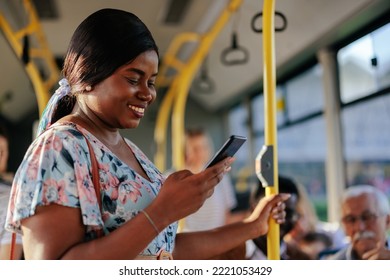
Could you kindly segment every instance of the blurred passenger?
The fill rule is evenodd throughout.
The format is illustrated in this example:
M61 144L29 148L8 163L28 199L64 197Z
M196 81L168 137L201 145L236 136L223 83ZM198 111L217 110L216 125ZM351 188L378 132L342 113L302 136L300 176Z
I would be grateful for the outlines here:
M286 215L284 223L280 225L280 258L287 260L289 259L302 260L310 259L310 256L301 250L300 250L298 246L287 246L288 244L284 242L284 238L294 227L299 218L299 214L297 210L298 203L300 199L300 195L296 183L288 177L279 176L279 192L287 193L291 194L290 198L285 203L286 208L285 209ZM267 259L267 236L265 235L252 240L248 240L246 243L246 258L252 260ZM250 200L251 209L263 197L265 196L265 190L260 181L258 186Z
M233 184L228 174L227 173L216 187L212 196L207 199L199 210L185 218L183 231L197 231L213 229L229 223L232 218L231 210L235 207L237 203ZM202 129L187 129L185 141L185 168L194 173L198 173L201 172L214 153L213 143L208 134Z
M9 146L8 135L4 127L0 126L0 260L5 260L9 259L11 246L12 234L5 230L5 223L12 182L13 177L13 173L7 171L7 166L9 154ZM22 244L21 237L17 234L16 242L14 250L14 258L19 259L22 257Z
M300 197L297 208L297 210L299 213L299 218L294 227L284 238L284 241L291 246L297 246L299 247L303 237L307 234L311 232L316 232L323 233L327 235L331 238L332 246L329 250L329 253L334 252L345 246L346 242L345 234L342 228L339 223L335 223L327 222L319 220L312 202L310 200L305 188L302 184L297 184L298 192L299 190Z
M327 234L323 232L313 231L306 233L302 238L299 243L299 248L303 251L310 256L310 258L314 260L316 259L320 259L322 255L323 252L327 252L332 246L332 241L331 237Z
M389 201L385 194L375 187L368 185L359 185L347 188L342 198L342 222L346 233L350 239L350 243L346 247L327 259L350 260L390 260L390 240L387 235L387 231L390 227L390 208Z

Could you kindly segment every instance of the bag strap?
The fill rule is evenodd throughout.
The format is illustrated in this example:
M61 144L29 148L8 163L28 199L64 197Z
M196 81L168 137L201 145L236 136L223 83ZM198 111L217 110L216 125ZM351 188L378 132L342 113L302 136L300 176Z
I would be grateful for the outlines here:
M14 258L14 254L16 242L16 233L14 232L12 232L11 243L9 257L10 260L13 260Z
M84 136L86 139L87 144L89 149L91 161L92 169L92 179L94 187L96 194L97 199L100 211L101 213L102 211L102 206L101 193L99 171L98 167L98 163L93 149L88 139Z
M87 143L90 155L91 164L92 170L92 179L98 204L100 212L101 214L102 212L102 202L101 193L100 178L97 159L92 146L90 142L86 136L80 131L80 132L84 137ZM97 235L97 237L101 237L105 234L103 234L103 229L101 228L95 230Z
M84 134L80 131L80 132L84 137L87 143L90 155L92 171L92 179L95 191L98 204L101 214L102 212L102 203L101 194L100 179L99 174L98 163L94 151L90 142ZM16 234L14 231L12 234L10 250L9 257L10 261L14 259L14 253L16 242ZM101 237L104 235L102 229L97 229L96 231L97 237ZM73 118L72 121L73 122L80 125L77 120L75 122Z
M85 134L82 131L78 130L84 137L88 146L90 156L92 171L92 179L100 211L102 214L102 204L101 195L100 180L99 173L98 164L93 148ZM86 122L82 119L76 117L72 115L68 115L62 119L63 120L69 121L82 127L85 129ZM61 122L62 121L60 120L57 122Z

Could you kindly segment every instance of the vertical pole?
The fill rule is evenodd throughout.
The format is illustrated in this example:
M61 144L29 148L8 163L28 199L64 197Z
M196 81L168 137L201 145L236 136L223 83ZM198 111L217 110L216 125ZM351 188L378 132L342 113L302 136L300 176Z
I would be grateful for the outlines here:
M175 96L175 100L172 111L172 148L173 156L172 160L174 169L177 170L183 169L184 165L184 156L183 152L184 148L185 121L185 108L190 86L194 76L200 65L211 48L214 41L228 21L233 13L239 8L243 1L241 0L230 0L228 5L222 12L211 29L202 36L198 47L182 70L175 78L178 81L177 86L177 92Z
M323 68L323 84L324 88L325 112L327 147L326 167L328 210L328 221L333 222L338 222L340 219L340 198L346 184L346 174L344 160L343 156L344 154L342 142L340 110L339 86L337 72L337 64L335 55L331 50L323 49L318 52L317 56Z
M277 142L277 131L276 112L277 108L276 95L276 81L275 58L274 35L274 14L275 4L273 0L265 0L263 6L263 41L264 75L264 103L265 125L265 143L256 160L256 172L263 185L266 189L266 196L270 196L279 192L278 187L278 165ZM267 257L271 260L276 260L280 259L280 232L279 225L272 219L269 220L269 230L267 236Z

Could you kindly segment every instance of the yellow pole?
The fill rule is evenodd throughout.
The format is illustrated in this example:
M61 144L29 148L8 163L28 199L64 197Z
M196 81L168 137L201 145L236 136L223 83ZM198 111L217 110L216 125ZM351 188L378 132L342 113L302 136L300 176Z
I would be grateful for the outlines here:
M30 61L25 66L26 71L33 85L37 100L39 111L41 115L50 97L49 91L54 84L58 79L59 75L59 71L57 67L53 56L49 49L36 12L30 0L24 0L23 4L27 14L29 17L29 24L22 29L16 32L14 32L3 15L0 14L0 27L3 31L7 39L14 51L17 57L21 57L23 46L21 42L24 36L31 35L35 35L39 44L39 48L30 48ZM41 76L37 66L34 62L33 58L41 58L48 65L50 76L45 82Z
M176 98L173 110L172 119L172 141L173 161L173 165L176 170L184 169L184 132L185 128L184 124L185 114L185 108L190 86L194 76L200 65L209 51L212 44L232 14L238 9L242 2L242 0L231 0L227 7L226 7L213 26L202 38L200 41L199 46L190 59L186 66L176 78L178 81Z
M199 33L189 32L185 32L177 35L175 37L170 44L164 56L157 80L157 87L168 86L172 82L174 75L170 75L167 70L174 70L176 73L181 71L185 65L185 63L179 60L177 56L183 45L190 42L195 42L199 41L200 37Z
M263 9L263 38L264 78L263 82L264 90L265 137L265 144L259 155L263 156L261 164L257 163L257 169L263 169L256 172L266 189L266 196L279 193L278 182L277 128L276 117L277 104L275 88L276 88L275 54L274 39L274 13L275 5L274 0L264 0ZM269 220L269 231L267 235L267 245L268 259L273 260L280 260L280 234L279 225L272 219Z
M166 170L166 151L167 143L166 145L167 139L167 129L172 106L176 91L173 84L170 89L165 96L159 108L156 124L154 132L154 139L157 146L156 149L156 153L154 158L154 162L157 168L163 172L167 171Z
M195 33L184 33L177 36L171 44L164 58L157 83L158 86L165 86L171 83L169 90L164 98L158 113L154 136L155 141L157 145L157 150L155 156L155 164L160 170L165 171L166 149L168 118L172 106L175 106L172 116L172 142L173 166L176 170L184 168L184 157L183 153L184 143L184 119L185 107L188 94L188 91L196 71L206 55L214 40L229 18L231 14L237 10L241 4L243 0L232 0L209 32L202 36ZM175 58L176 55L183 44L190 41L200 41L197 49L187 63L183 63ZM173 68L179 72L172 80L165 76L169 67Z
M183 33L176 36L170 45L164 57L163 63L158 75L157 84L158 88L166 86L170 83L172 83L159 108L154 134L154 139L157 146L154 161L155 165L162 171L166 171L166 160L167 134L169 119L173 104L174 99L177 92L176 88L177 80L170 79L167 75L170 68L180 72L185 65L184 63L175 58L179 51L182 45L188 42L199 40L199 35L195 33L190 33Z
M211 29L201 37L198 47L190 58L188 62L174 79L173 84L173 90L175 91L172 118L172 151L173 155L172 160L174 170L180 170L185 167L184 154L184 143L185 127L184 125L186 101L188 96L190 86L194 76L200 65L209 51L214 41L233 13L238 9L242 2L242 0L231 0L229 4L221 14ZM185 222L183 218L179 223L179 232L181 231Z

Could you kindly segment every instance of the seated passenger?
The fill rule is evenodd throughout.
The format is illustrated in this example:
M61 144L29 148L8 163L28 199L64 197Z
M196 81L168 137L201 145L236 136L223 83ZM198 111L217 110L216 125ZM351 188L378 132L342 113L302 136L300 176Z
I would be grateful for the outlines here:
M11 246L12 234L4 229L5 225L8 204L11 190L11 186L13 177L13 173L7 171L7 166L9 154L9 146L8 135L4 126L0 126L0 260L8 260L10 256L10 250ZM14 253L14 259L18 259L22 258L22 241L21 236L17 233L15 242Z
M385 194L378 189L368 185L360 185L347 188L342 199L342 222L346 233L350 239L349 245L326 259L351 260L372 260L377 259L386 260L390 260L390 241L387 235L387 231L390 227L390 208L389 201Z
M327 252L331 249L332 245L332 241L331 237L327 234L323 232L316 231L312 231L307 233L302 237L302 238L299 243L299 248L303 251L310 256L310 258L314 260L316 259L320 259L322 255L322 254Z
M332 254L336 252L345 246L348 242L343 229L339 222L331 222L320 220L317 214L314 206L312 202L309 197L305 188L302 184L297 184L298 189L299 193L299 200L297 208L299 214L299 218L294 227L284 238L284 241L290 246L297 246L299 247L306 235L315 232L329 236L331 239L332 246L325 251L320 254Z

